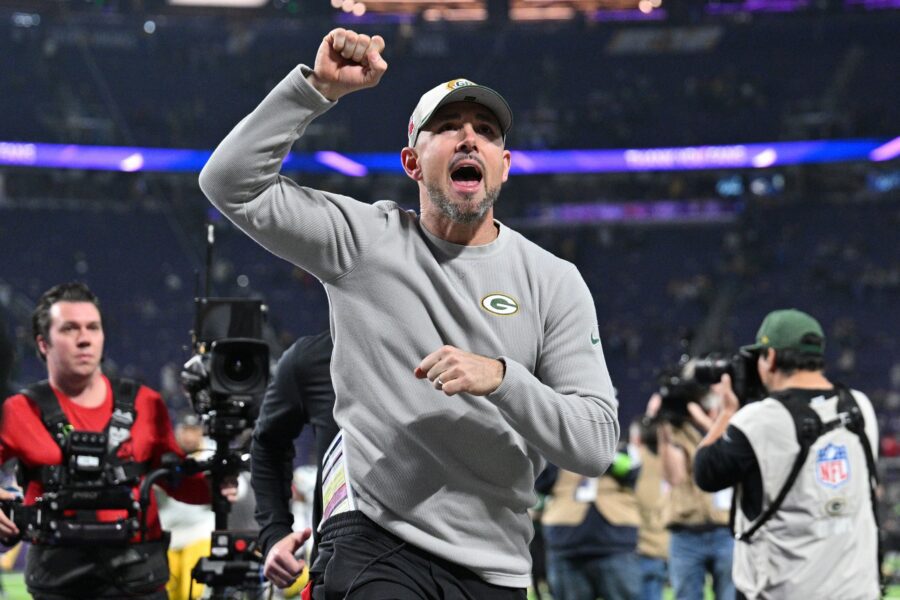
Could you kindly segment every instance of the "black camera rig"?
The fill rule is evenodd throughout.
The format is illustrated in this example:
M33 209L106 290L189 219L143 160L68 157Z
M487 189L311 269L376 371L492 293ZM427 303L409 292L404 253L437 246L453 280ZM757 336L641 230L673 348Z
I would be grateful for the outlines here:
M724 374L728 374L732 381L732 387L742 405L765 398L766 392L759 377L756 365L756 355L750 352L742 351L733 355L713 353L699 357L684 355L675 367L665 370L659 377L659 393L662 398L660 417L665 420L677 422L685 420L689 417L687 406L690 402L700 402L707 393L710 386L719 382Z
M234 448L235 440L254 425L269 378L269 347L262 339L262 326L267 308L258 300L207 297L195 299L196 318L192 335L193 354L182 370L182 380L188 392L193 409L201 418L205 431L216 443L216 453L209 459L189 468L207 471L211 474L216 529L211 535L212 549L210 556L201 558L192 571L194 580L209 585L213 599L239 598L261 592L263 558L258 548L255 532L229 531L227 522L230 505L220 492L222 481L248 468L249 457L244 449Z
M756 363L757 357L755 353L742 350L733 355L711 354L704 357L691 360L686 365L686 374L701 385L712 385L719 382L724 374L728 374L732 381L732 388L742 404L762 399L766 396L766 391L759 376Z
M39 474L44 492L31 506L15 500L0 501L0 507L18 527L22 537L31 542L54 545L77 545L97 543L126 543L142 530L139 515L143 513L142 504L134 499L131 492L138 480L137 475L128 473L125 466L110 464L108 460L108 436L101 432L69 430L65 433L63 448L64 464L42 467ZM127 516L109 522L95 520L96 510L123 510ZM17 540L5 540L9 543Z

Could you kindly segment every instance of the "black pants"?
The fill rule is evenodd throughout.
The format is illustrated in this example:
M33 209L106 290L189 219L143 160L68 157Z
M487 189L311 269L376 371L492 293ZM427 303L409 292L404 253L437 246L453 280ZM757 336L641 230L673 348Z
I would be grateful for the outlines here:
M313 584L312 596L314 600L434 600L525 600L526 589L505 587L489 584L467 569L437 557L406 543L377 525L358 511L334 515L324 525L317 558L310 573Z
M121 546L109 546L101 544L78 546L52 546L32 545L29 549L26 562L25 582L29 592L35 600L66 600L106 598L150 600L166 600L167 596L164 588L169 576L167 557L168 537L162 540Z

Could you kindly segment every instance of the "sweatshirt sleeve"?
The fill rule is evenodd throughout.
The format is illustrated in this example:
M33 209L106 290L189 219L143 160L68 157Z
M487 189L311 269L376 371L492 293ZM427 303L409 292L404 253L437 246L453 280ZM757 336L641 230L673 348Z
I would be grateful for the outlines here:
M306 78L309 68L300 64L268 94L258 107L238 124L218 146L200 174L199 185L211 203L237 226L266 249L311 273L322 281L331 281L352 270L366 249L386 224L386 216L380 208L341 195L307 188L280 174L282 164L293 144L303 133L311 121L334 105L309 84Z
M506 364L506 373L500 386L488 396L515 430L540 451L545 458L560 468L588 476L598 476L605 472L613 460L619 436L617 413L618 406L600 342L593 300L589 290L577 270L571 266L554 286L554 292L544 316L545 327L543 343L535 374L510 357L500 357Z

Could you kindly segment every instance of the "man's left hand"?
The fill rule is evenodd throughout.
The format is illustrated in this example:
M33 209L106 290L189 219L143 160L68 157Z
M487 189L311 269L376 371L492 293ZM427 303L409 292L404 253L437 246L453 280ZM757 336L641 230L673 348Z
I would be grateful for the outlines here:
M220 485L219 490L223 497L230 503L236 502L238 495L238 480L236 476L225 476Z
M424 358L414 371L415 376L420 379L427 379L433 383L434 387L449 396L459 393L467 393L479 396L484 396L496 390L502 382L505 374L505 364L499 360L468 352L452 346L446 345Z

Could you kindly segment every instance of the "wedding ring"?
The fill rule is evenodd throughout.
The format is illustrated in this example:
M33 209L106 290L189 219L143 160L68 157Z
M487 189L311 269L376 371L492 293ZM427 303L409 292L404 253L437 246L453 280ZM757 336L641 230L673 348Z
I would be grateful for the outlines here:
M436 380L437 385L439 389L443 387L444 384L440 377L439 376Z

